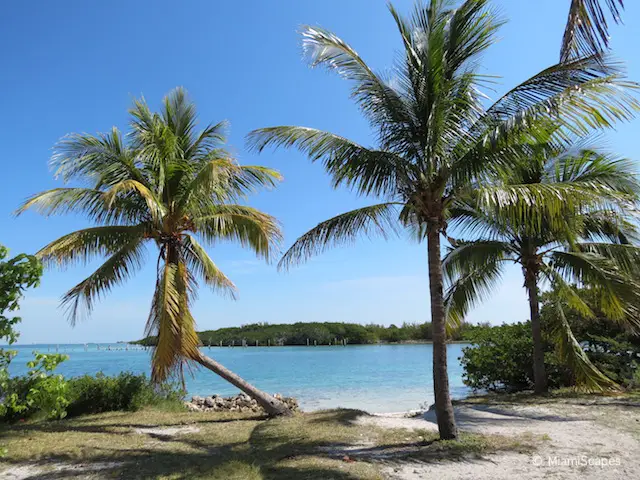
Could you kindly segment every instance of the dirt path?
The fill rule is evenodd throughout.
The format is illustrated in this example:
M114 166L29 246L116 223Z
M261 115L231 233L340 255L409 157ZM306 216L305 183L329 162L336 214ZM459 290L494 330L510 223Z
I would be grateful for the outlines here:
M442 479L472 479L476 480L519 479L596 479L601 480L631 478L640 478L640 405L606 400L604 403L554 402L541 405L523 405L511 404L489 405L462 404L456 408L456 416L460 430L468 432L514 436L529 432L537 437L546 439L535 454L501 453L482 459L471 459L463 461L446 461L430 463L408 463L389 466L385 472L389 478L395 480ZM387 416L360 417L359 422L388 427L436 430L435 416L430 412L421 417L411 418L391 415Z

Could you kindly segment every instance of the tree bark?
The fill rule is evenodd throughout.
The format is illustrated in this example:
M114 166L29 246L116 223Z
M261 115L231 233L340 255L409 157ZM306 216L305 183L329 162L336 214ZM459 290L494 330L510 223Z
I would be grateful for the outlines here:
M197 361L203 366L212 371L257 401L260 406L262 406L269 416L273 417L278 416L290 416L294 414L289 407L283 402L265 392L258 389L213 359L202 354Z
M534 383L534 391L538 394L546 393L548 391L547 378L545 369L543 344L540 317L539 296L537 280L537 275L533 272L526 272L527 279L526 286L528 291L531 321L533 344L533 361Z
M447 352L443 287L443 281L440 236L440 229L435 225L428 225L428 251L431 309L433 336L433 376L436 414L440 438L444 440L454 439L458 436L450 394L447 366Z

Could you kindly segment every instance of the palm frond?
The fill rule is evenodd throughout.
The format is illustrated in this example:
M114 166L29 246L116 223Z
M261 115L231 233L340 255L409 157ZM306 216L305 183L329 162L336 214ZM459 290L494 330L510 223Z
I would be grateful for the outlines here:
M104 226L85 229L70 233L52 242L40 250L36 255L45 265L51 264L63 267L79 262L86 263L96 256L105 256L114 254L134 241L143 239L149 233L149 225L144 223L133 226Z
M187 361L199 358L199 339L195 330L195 322L188 307L188 283L186 267L183 263L166 262L159 276L146 329L146 335L155 335L157 339L152 358L152 379L157 382L162 382L175 371L182 371L182 365Z
M637 225L632 219L615 211L609 210L594 210L581 217L582 225L582 230L580 235L588 241L606 240L613 243L622 244L638 244L640 241L640 236Z
M453 331L461 326L470 310L481 302L494 291L501 279L504 268L504 263L508 258L511 250L509 246L498 242L470 242L448 252L443 262L443 269L448 287L445 296L445 302L447 329Z
M577 245L577 249L581 252L589 254L594 254L608 259L612 261L618 271L622 273L640 278L640 248L634 245L597 242L582 242Z
M599 53L609 48L609 28L606 11L607 9L615 23L620 23L620 18L624 4L624 0L571 0L571 4L561 47L561 61L565 62L572 58Z
M118 202L118 199L133 193L140 197L145 203L147 207L149 217L157 224L161 223L163 217L166 212L166 207L157 195L143 184L135 180L125 180L112 186L104 195L104 199L108 207L111 208Z
M146 206L134 198L121 196L111 202L105 201L105 194L102 190L83 188L56 188L31 196L17 209L16 215L20 215L26 211L32 209L45 216L73 213L80 213L86 215L97 223L111 224L120 223L136 224L150 219Z
M90 181L98 189L103 186L108 187L125 180L134 180L144 184L146 180L136 161L133 151L126 146L118 129L114 127L110 133L96 136L85 134L73 134L65 136L56 144L50 163L55 172L55 176L61 176L65 182L75 179Z
M247 166L238 164L227 156L219 157L219 152L215 152L211 159L204 163L200 169L180 194L179 209L186 209L193 208L194 204L202 203L206 206L211 204L210 198L215 203L223 203L237 200L257 191L258 188L273 188L282 178L279 172L269 168L260 166Z
M591 392L614 391L619 390L620 387L595 367L588 357L584 350L576 339L567 320L562 307L560 303L556 303L556 314L549 326L550 332L556 346L556 351L563 362L571 371L574 377L576 385L580 389Z
M327 172L333 177L334 187L341 185L352 187L361 194L370 195L387 195L392 194L416 178L418 173L412 165L401 157L391 152L369 149L347 139L331 133L306 127L280 126L260 129L250 132L247 138L248 147L259 152L268 146L289 148L294 146L309 157L311 161L322 161Z
M216 290L221 291L234 299L236 298L236 288L232 281L218 268L201 245L197 241L194 237L188 234L183 234L183 256L188 269L204 280L207 285Z
M523 134L537 141L549 142L550 133L555 142L566 145L573 136L581 137L603 128L612 128L618 121L630 121L640 109L640 104L635 94L638 84L623 79L621 66L608 58L595 55L556 65L544 70L508 92L488 109L470 130L467 140L462 142L456 151L457 159L456 167L459 178L474 176L486 169L488 165L495 167L509 164L513 157L522 159L526 158L527 150L521 148Z
M587 188L596 189L605 197L611 198L612 200L634 202L640 195L640 184L634 162L592 149L583 149L575 154L570 153L560 156L556 161L550 162L548 166L556 183L571 184L583 186Z
M258 256L264 258L268 261L279 249L282 238L279 222L273 217L256 209L243 205L224 205L210 206L207 211L200 211L200 216L192 218L196 230L208 243L213 244L226 240L237 241L245 248L249 248Z
M101 297L105 295L115 286L123 283L142 267L144 256L144 249L142 239L135 238L118 250L105 261L96 271L65 294L61 303L66 309L71 324L75 325L82 314L86 312L88 314L92 311L94 302Z
M597 290L599 294L600 307L605 315L615 321L624 322L626 315L626 300L630 298L637 298L636 287L629 277L620 273L613 262L608 258L589 252L556 251L550 254L551 266L566 280L581 286L587 286Z
M299 238L288 250L278 264L278 269L286 269L301 263L335 245L353 243L359 235L387 237L389 233L396 233L398 224L397 203L384 203L361 208L347 212L320 223Z

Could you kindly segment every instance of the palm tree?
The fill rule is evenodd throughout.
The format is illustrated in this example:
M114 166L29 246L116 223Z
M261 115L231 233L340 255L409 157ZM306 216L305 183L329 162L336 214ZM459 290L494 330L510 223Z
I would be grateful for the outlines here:
M199 340L190 308L200 280L213 289L234 297L236 287L215 264L197 238L210 245L225 241L236 241L266 260L271 258L281 239L278 222L271 216L253 208L235 203L258 188L273 187L280 178L279 173L262 166L240 166L224 148L224 122L208 126L198 133L195 105L189 101L184 90L179 87L166 96L161 113L152 113L144 100L135 101L131 111L131 131L125 138L115 126L110 133L97 135L71 134L57 143L51 164L64 181L81 180L89 187L58 188L40 193L28 199L19 210L35 209L45 215L79 213L87 216L96 225L66 235L45 246L37 255L45 264L62 266L87 261L96 256L108 256L102 266L66 294L61 302L67 307L72 325L84 313L90 312L96 300L130 277L143 266L147 244L154 243L158 248L156 287L146 328L147 335L156 335L157 339L152 358L152 379L161 382L174 372L183 375L184 365L199 364L211 370L256 400L271 415L282 415L290 412L284 403L259 390L199 350Z
M606 12L607 9L616 23L620 23L620 16L624 7L624 0L571 0L570 8L561 48L561 61L566 62L573 58L597 54L609 48L609 31Z
M588 287L597 293L603 313L613 320L626 323L633 328L640 329L639 311L640 290L633 274L640 263L640 250L631 243L638 239L635 224L628 220L628 207L636 203L640 193L640 186L633 163L587 148L566 151L554 145L538 144L531 146L530 158L494 180L493 191L458 199L451 210L451 223L457 231L470 236L474 240L455 243L443 261L445 277L449 285L445 301L450 325L454 327L459 325L468 311L497 286L507 263L516 264L522 268L525 288L528 294L534 351L534 388L536 393L545 393L547 389L540 307L540 284L551 285L559 298L587 318L592 318L596 315L580 297L578 286ZM555 324L547 325L553 335L561 357L573 370L577 384L591 390L609 389L617 387L590 362L572 333L559 301ZM482 198L483 194L510 197L516 190L521 198L529 197L528 201L488 207ZM571 196L571 201L553 202L551 196L542 193L562 192L561 197Z
M296 241L279 263L284 268L301 262L335 244L352 242L359 234L387 234L399 224L408 228L419 241L427 240L433 337L433 370L435 405L440 435L444 439L456 438L457 433L449 390L447 370L445 316L441 254L441 235L446 235L448 212L454 200L472 181L488 168L497 169L528 153L517 143L524 130L534 137L549 131L549 117L561 128L554 130L558 139L568 131L586 133L596 126L608 126L620 119L628 119L638 104L624 89L629 84L621 79L614 66L599 57L591 56L551 67L511 90L488 109L483 107L484 97L479 88L488 80L477 72L477 58L495 41L495 34L502 22L488 6L488 0L468 0L452 10L448 1L433 0L428 4L417 3L411 18L406 19L390 6L404 48L388 80L373 71L351 47L333 33L318 27L307 27L303 29L304 48L313 65L323 65L353 82L353 96L373 128L378 144L377 148L368 148L335 134L306 127L284 126L259 129L249 134L248 144L259 151L268 146L297 147L313 161L322 160L336 187L344 184L360 194L385 199L383 203L351 211L321 223Z

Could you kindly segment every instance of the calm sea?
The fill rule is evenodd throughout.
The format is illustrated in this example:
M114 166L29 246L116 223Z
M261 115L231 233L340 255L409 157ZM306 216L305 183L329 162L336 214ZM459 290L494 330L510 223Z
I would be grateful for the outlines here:
M203 348L206 353L263 390L298 398L303 408L307 410L342 407L363 409L372 412L396 412L414 409L433 402L432 377L432 346L428 344L420 345L386 345L295 347L223 347ZM110 375L125 371L149 374L150 352L139 347L120 344L82 345L23 345L13 348L20 351L12 363L11 374L23 374L32 351L65 353L71 358L59 367L59 372L69 377L101 372ZM187 389L190 395L204 396L213 394L230 395L237 393L235 388L208 370L200 369L187 378ZM454 398L462 398L470 392L462 383L462 368L459 361L463 344L448 345L448 359L451 391Z

